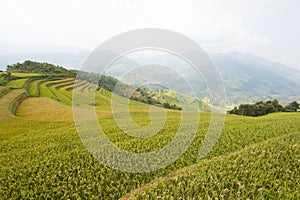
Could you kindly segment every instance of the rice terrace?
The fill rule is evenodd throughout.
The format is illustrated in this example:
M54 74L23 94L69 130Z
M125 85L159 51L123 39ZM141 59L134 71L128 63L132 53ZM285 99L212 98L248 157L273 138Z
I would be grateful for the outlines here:
M167 101L173 96L166 98L151 98L161 105L160 109L165 109L167 116L163 129L156 135L148 138L142 139L124 134L115 122L111 107L112 92L108 90L108 85L99 85L91 81L75 79L75 72L60 67L27 61L22 64L13 65L1 74L0 99L0 159L1 163L0 178L0 199L300 199L300 145L300 112L273 112L267 115L256 117L233 114L227 114L221 137L211 152L203 159L198 159L198 151L201 146L210 122L211 115L204 102L199 102L203 109L199 114L200 118L200 125L197 130L195 139L184 154L172 164L159 170L145 173L132 173L124 172L108 167L99 161L88 152L77 133L72 114L72 94L75 90L80 94L95 93L95 102L84 106L88 109L95 109L96 115L104 129L108 138L120 148L133 152L145 152L154 151L166 145L174 136L180 120L180 108L174 104L175 100ZM129 99L129 108L132 119L141 126L146 126L151 120L148 114L151 102L150 97L147 102L142 94L137 92L135 98ZM46 69L48 65L48 71L38 71L33 68L24 70L27 65ZM120 95L118 100L123 102L124 98ZM141 91L146 88L141 88L136 91ZM107 77L110 81L115 79Z

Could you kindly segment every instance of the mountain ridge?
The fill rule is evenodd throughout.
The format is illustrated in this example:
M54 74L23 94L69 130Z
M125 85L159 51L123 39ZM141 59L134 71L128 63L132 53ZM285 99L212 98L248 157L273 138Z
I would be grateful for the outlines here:
M287 103L293 100L300 100L300 70L272 60L266 59L251 53L230 52L228 53L207 53L218 69L223 80L229 103L235 105L242 103L251 103L262 100L278 99L280 102ZM10 64L24 60L29 59L38 61L49 62L64 66L68 68L78 69L89 54L89 52L85 51L77 53L44 53L36 54L32 53L28 54L17 54L8 56L6 55L0 55L0 68L4 69L5 63ZM135 60L126 58L126 62L119 67L116 67L113 76L119 78L118 70L126 70L126 67L140 64ZM151 60L158 63L162 60L166 63L172 65L175 61L171 58L167 56L153 56L150 58L145 58L146 61ZM201 86L198 80L197 84L200 90L203 90L203 83ZM207 98L207 93L201 94L203 98ZM144 59L140 57L139 60Z

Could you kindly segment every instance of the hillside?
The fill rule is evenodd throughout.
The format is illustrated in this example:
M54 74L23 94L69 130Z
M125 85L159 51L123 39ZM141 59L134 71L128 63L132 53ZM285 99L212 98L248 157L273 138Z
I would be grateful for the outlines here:
M201 110L206 111L210 111L210 105L198 99L176 92L156 87L151 88L143 86L131 85L124 83L117 79L110 76L102 75L96 73L92 73L73 70L69 70L63 67L47 63L41 63L27 60L22 63L19 63L8 65L5 73L0 74L0 85L4 85L8 83L8 87L11 88L18 82L24 82L26 77L29 78L28 82L35 82L39 80L45 79L45 81L53 80L66 77L75 77L80 81L92 84L95 86L97 91L103 89L129 99L140 102L170 109L181 110L181 104L179 99L187 104L187 109L191 109L193 104L200 107ZM60 98L55 97L59 102ZM78 83L80 86L85 84ZM22 80L13 80L20 78ZM71 105L69 99L68 105ZM75 87L79 86L74 83ZM66 83L70 85L73 83Z
M230 104L236 105L242 103L253 103L262 100L266 101L270 99L277 99L284 104L286 104L294 100L300 100L300 71L294 68L250 54L235 52L230 53L208 54L218 69L223 80L226 92L227 99ZM209 93L204 78L199 78L191 68L179 58L171 54L155 55L140 55L138 54L122 58L113 66L108 70L108 74L116 77L120 77L126 72L134 69L138 66L142 66L153 62L153 71L144 71L140 73L143 74L145 80L155 72L160 72L154 75L157 80L171 80L169 83L169 88L176 88L176 91L190 95L192 94L184 88L177 87L180 83L179 75L183 76L195 90L198 96L202 99L209 99ZM157 63L163 66L171 66L169 71L159 69L154 66ZM175 70L178 74L174 74L171 70Z
M43 63L27 60L21 63L18 63L10 65L8 65L6 70L7 72L22 73L32 73L56 75L71 76L76 76L77 71L73 70L68 70L61 66L54 65L49 63Z
M299 183L295 182L299 176L299 171L296 163L299 158L299 148L300 113L274 114L257 118L228 115L225 124L221 137L214 149L204 160L198 160L198 152L210 123L211 118L209 113L201 113L200 123L193 143L179 159L169 166L150 173L126 173L107 167L92 156L87 150L78 136L73 118L71 103L72 90L83 94L92 92L96 89L95 85L85 82L80 82L79 86L74 89L74 78L60 78L49 80L33 80L26 78L9 83L11 88L0 87L0 121L0 147L1 151L0 190L0 196L4 199L48 198L57 199L67 198L98 199L118 199L129 194L141 196L145 199L158 197L162 195L190 198L205 197L227 197L231 199L251 197L271 198L280 195L282 199L297 198ZM148 152L157 150L169 143L176 133L181 119L179 111L167 110L167 120L162 130L154 136L144 139L133 137L123 133L115 122L110 103L111 95L109 91L102 89L96 92L96 105L79 105L92 109L96 106L96 114L108 138L120 148L134 152ZM132 119L141 126L146 126L151 122L148 114L149 106L131 101L129 108ZM31 97L24 99L22 95L26 91ZM151 188L148 184L154 182L159 184L152 184ZM141 189L145 189L140 193L135 193Z
M299 196L298 190L299 184L295 184L291 177L299 175L296 164L298 161L296 155L299 150L299 145L300 135L295 133L277 137L246 147L239 151L232 152L225 156L216 157L210 160L193 165L175 172L171 174L153 181L151 183L136 189L127 195L122 199L150 199L153 197L163 196L164 198L185 199L195 198L200 199L220 199L242 199L246 198L273 199L281 198L288 199L297 199ZM282 173L283 169L286 173Z
M230 104L251 103L262 100L277 99L284 104L286 104L293 100L300 100L299 94L300 92L300 71L292 67L248 53L232 52L228 53L209 53L209 55L220 71L220 73L224 81L227 97ZM37 54L26 54L6 55L0 56L0 66L4 70L9 63L22 62L28 59L46 61L74 68L78 68L83 62L89 54L89 52L82 52L77 54L54 53L50 54L45 53ZM136 66L147 63L158 63L173 66L179 70L182 69L187 69L182 65L178 65L178 60L173 57L168 55L162 56L151 56L124 58L112 68L109 75L119 78L122 73L133 66ZM205 89L205 83L201 80L193 80L193 73L187 78L199 88L199 94L203 100L208 96L208 92L203 92ZM180 93L185 93L185 90L179 90ZM175 81L173 85L177 85Z

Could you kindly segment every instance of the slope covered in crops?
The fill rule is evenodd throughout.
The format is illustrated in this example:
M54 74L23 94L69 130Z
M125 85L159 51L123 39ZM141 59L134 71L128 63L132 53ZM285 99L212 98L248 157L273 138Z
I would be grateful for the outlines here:
M197 155L210 121L210 114L201 112L201 126L199 126L195 140L188 150L172 165L154 172L141 174L133 174L121 172L107 167L91 156L82 143L77 133L72 117L72 107L68 106L49 98L29 98L23 101L16 112L17 116L12 115L9 109L11 103L23 90L11 90L0 99L0 108L6 112L1 112L0 137L0 160L2 164L0 172L0 196L4 198L60 198L113 199L120 198L142 186L161 177L177 172L183 169L191 173L191 179L195 181L194 190L187 186L187 191L178 191L170 186L168 181L166 185L170 188L165 195L171 195L176 192L185 196L194 195L190 190L203 191L198 183L202 181L203 173L210 172L212 177L203 176L209 180L205 183L207 187L214 186L206 195L215 196L216 187L220 187L223 195L233 195L226 190L227 185L215 186L213 181L218 180L222 183L228 180L228 189L235 187L237 192L240 184L244 187L241 194L256 196L260 193L256 190L259 185L251 186L252 179L263 185L268 185L268 182L260 183L256 176L269 177L269 181L276 181L273 171L264 170L263 166L276 171L277 166L290 166L298 152L293 147L299 140L298 136L287 134L299 132L300 128L299 121L300 117L299 113L283 114L276 114L258 118L227 115L223 133L218 143L205 160L199 162ZM97 114L108 138L120 148L135 152L146 152L158 149L167 144L176 132L178 123L180 119L179 111L167 110L168 119L162 131L156 135L145 140L126 135L118 127L114 120L108 105L104 104L99 107ZM132 103L132 119L137 123L146 125L149 120L147 105ZM236 172L238 176L244 176L246 165L250 166L247 176L235 183L231 174ZM99 99L109 101L110 93L104 90L99 90ZM154 188L153 193L146 191L146 196L160 195L160 187ZM282 197L291 197L290 189L280 189ZM300 174L294 173L293 168L283 168L291 170L290 178L295 178ZM189 175L178 178L178 183L185 180L189 181ZM271 198L273 194L271 188L262 188L259 192L268 190ZM294 144L281 143L290 137ZM254 155L250 154L252 148L256 148ZM284 181L278 183L278 187L286 183ZM284 158L288 159L293 158L287 164ZM278 158L278 151L284 156ZM274 159L268 158L270 154L274 155ZM199 172L194 169L195 163ZM252 169L259 167L257 171ZM278 150L273 147L280 147ZM267 166L269 161L271 166ZM261 153L265 150L265 154Z
M117 199L123 197L160 198L158 196L192 198L204 197L229 198L273 198L277 196L284 199L293 198L297 199L299 182L293 181L299 179L299 173L296 168L299 164L299 151L300 113L277 113L258 118L227 115L222 134L217 144L204 160L198 160L198 153L210 123L211 117L209 113L199 113L200 119L195 139L189 148L172 164L156 171L142 174L133 174L123 172L107 167L91 155L83 144L76 130L72 110L72 96L74 91L84 96L95 92L95 98L86 105L79 105L86 109L94 109L100 124L108 138L119 148L133 152L148 152L157 150L168 144L176 134L181 120L180 111L174 110L166 110L167 118L163 128L154 136L143 139L134 137L126 134L118 127L111 109L111 103L112 93L102 88L98 90L96 85L83 81L76 82L74 88L75 79L71 77L27 77L22 82L24 89L10 89L6 87L0 87L0 163L0 196L4 199L14 198L19 199L35 198L70 199L74 198L93 199ZM129 101L129 110L133 121L142 126L147 126L151 120L148 113L150 106L139 102ZM30 95L27 99L19 99L25 93ZM121 102L126 100L121 97L116 97L116 101ZM21 85L21 82L13 82L12 85Z
M299 177L300 179L299 164L299 154L300 148L299 144L300 138L300 132L277 137L249 146L239 151L236 151L225 156L216 157L210 160L201 161L200 163L177 171L143 186L133 191L122 199L150 199L157 197L180 199L244 199L248 198L253 199L299 199L300 195L298 190L300 186Z

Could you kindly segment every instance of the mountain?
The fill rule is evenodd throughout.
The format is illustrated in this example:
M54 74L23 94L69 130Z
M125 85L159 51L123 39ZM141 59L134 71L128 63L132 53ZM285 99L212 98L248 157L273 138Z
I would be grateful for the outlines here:
M284 103L288 103L292 100L300 100L300 71L280 63L265 59L249 53L230 52L226 54L211 54L209 55L219 70L224 82L227 96L230 102L236 104L244 102L253 102L261 100L277 99Z
M236 105L242 103L253 103L261 100L266 101L271 99L277 99L284 104L300 99L300 71L296 69L280 63L265 59L250 53L231 52L229 53L209 53L209 56L219 71L225 87L227 99L230 105ZM126 57L118 61L109 69L108 74L119 78L128 83L141 85L147 81L154 82L159 82L171 89L193 96L187 87L182 87L183 83L181 79L183 78L188 81L194 92L203 99L209 100L209 92L206 86L205 79L198 76L195 71L178 57L171 54L165 54L159 55L149 55L145 56L137 55L130 58ZM164 66L170 66L175 72ZM128 60L131 60L131 64L127 65ZM125 73L127 78L122 77ZM149 65L146 63L154 63ZM140 81L137 81L137 76ZM158 62L160 66L156 64ZM135 67L142 66L138 68Z
M223 80L229 104L236 105L242 103L252 103L262 100L277 99L284 104L286 104L294 100L300 100L300 71L284 64L265 59L250 53L231 52L229 53L209 53L208 55L215 64ZM183 78L189 81L192 86L198 90L194 92L203 99L209 99L209 93L206 88L204 79L200 79L181 59L173 55L167 54L158 55L146 54L147 55L130 56L126 56L119 59L108 69L107 74L115 77L126 83L131 84L144 85L146 80L150 77L155 78L149 81L152 84L158 84L160 81L172 78L168 81L162 82L161 86L183 93L193 96L191 92L186 87L182 87L181 75L184 74ZM88 57L89 52L85 51L77 53L26 53L5 55L0 50L0 69L5 69L7 65L23 61L28 59L36 61L53 63L59 65L64 66L68 68L79 69L84 60ZM180 75L166 69L159 69L164 66L172 66L172 69L179 72ZM143 67L138 71L134 68L148 63L148 66ZM162 66L154 65L149 67L149 63L158 63ZM127 80L123 78L124 73L130 76ZM140 82L135 81L137 74L138 74Z

